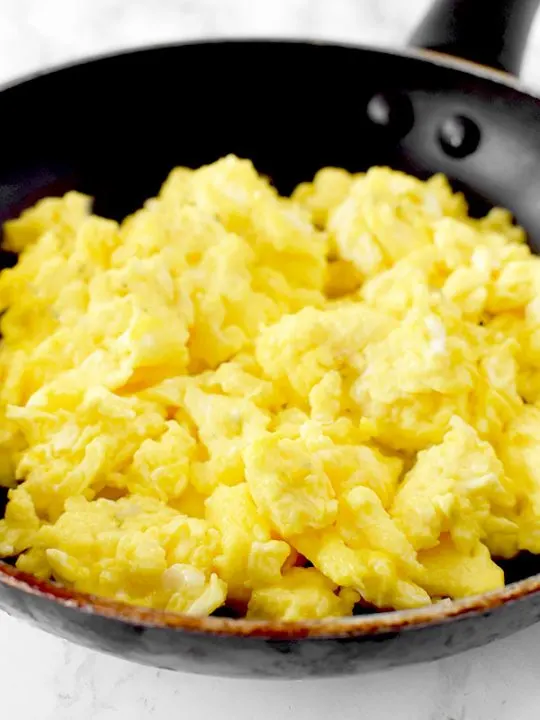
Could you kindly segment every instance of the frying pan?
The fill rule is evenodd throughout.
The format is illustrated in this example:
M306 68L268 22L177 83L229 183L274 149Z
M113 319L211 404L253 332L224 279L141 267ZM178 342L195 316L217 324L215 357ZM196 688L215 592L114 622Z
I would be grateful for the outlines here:
M0 164L0 221L11 218L41 197L76 189L96 197L95 212L120 220L153 194L174 165L201 166L229 153L252 159L260 172L270 176L283 194L324 166L340 166L356 173L378 163L425 178L440 170L468 197L473 214L483 213L493 204L510 208L528 231L533 249L540 250L540 101L508 73L518 73L527 37L539 0L438 0L412 37L414 49L386 51L316 42L250 41L211 41L152 48L97 59L26 79L0 91L0 114L3 143ZM492 593L416 610L294 623L237 620L226 617L197 618L128 606L78 593L28 576L0 562L0 608L62 637L127 658L165 668L242 677L269 676L289 678L343 674L438 658L480 645L530 625L540 618L540 560L528 554L506 563L507 587ZM13 264L13 256L2 255L3 266Z

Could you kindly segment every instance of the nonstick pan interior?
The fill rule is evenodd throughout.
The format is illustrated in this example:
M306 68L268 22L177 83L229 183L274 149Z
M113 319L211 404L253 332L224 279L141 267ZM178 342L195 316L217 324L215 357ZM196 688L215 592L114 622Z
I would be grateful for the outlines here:
M510 208L529 232L533 248L540 247L540 104L538 100L478 69L473 75L453 63L422 59L413 53L404 55L338 46L287 42L219 42L152 49L103 59L38 77L0 93L0 114L4 139L0 172L0 221L15 216L39 198L76 189L94 196L96 213L121 220L155 193L171 168L177 165L200 166L229 153L252 159L258 170L270 176L282 194L290 192L297 183L311 178L320 167L331 165L357 172L375 165L387 165L425 178L437 172L447 173L455 188L465 191L473 214L484 214L493 204ZM508 581L522 578L540 571L539 558L525 556L505 565ZM1 258L4 266L12 264L15 258L5 253ZM5 504L6 492L0 492L0 509Z

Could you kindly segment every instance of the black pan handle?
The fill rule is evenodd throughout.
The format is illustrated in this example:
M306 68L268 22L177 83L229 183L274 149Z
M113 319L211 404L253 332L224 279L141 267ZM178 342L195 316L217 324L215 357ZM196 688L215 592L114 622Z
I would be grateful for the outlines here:
M410 45L439 52L475 62L496 69L518 75L520 70L527 40L540 0L436 0L419 26L411 37Z

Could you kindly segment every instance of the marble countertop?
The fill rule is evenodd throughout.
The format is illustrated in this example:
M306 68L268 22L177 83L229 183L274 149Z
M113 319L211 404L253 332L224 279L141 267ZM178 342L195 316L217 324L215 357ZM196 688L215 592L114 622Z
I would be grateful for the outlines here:
M487 647L438 662L350 678L301 681L246 681L188 675L141 666L81 648L43 633L0 613L0 715L9 720L216 720L537 720L540 700L540 625Z
M138 720L184 717L194 720L218 717L224 720L282 719L319 720L329 717L351 720L523 720L537 718L540 699L540 626L491 646L440 662L356 678L301 682L235 681L183 675L130 664L124 661L95 653L47 635L0 613L0 715L11 720ZM426 0L223 0L0 0L0 83L48 66L111 50L206 36L299 36L389 45L401 43L430 1ZM526 82L540 89L540 17L533 30L523 74Z

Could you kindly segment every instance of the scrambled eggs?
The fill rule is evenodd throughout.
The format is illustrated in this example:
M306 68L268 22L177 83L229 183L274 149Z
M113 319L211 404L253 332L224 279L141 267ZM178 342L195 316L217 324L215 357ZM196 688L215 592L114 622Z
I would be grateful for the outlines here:
M197 615L209 614L225 604L249 618L296 620L350 615L357 606L404 609L494 589L504 584L504 575L492 557L511 557L523 549L540 554L540 264L506 210L495 209L481 220L469 218L465 202L440 175L426 182L380 167L358 175L327 167L285 199L249 163L231 156L198 170L174 169L157 196L121 224L91 215L90 199L76 192L44 200L4 226L4 247L20 254L17 265L0 273L1 346L0 351L0 483L11 489L4 519L0 521L0 557L15 558L20 569L80 590L136 604Z

